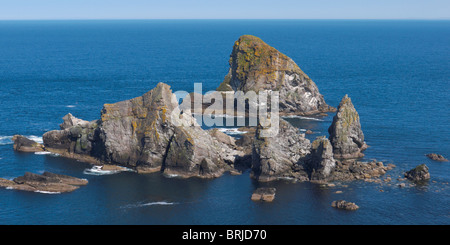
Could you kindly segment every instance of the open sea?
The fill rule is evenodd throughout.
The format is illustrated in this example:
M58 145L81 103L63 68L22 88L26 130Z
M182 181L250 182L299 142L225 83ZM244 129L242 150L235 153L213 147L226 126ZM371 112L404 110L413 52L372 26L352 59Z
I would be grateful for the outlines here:
M71 193L49 194L0 189L0 224L159 224L246 224L250 225L269 224L343 224L348 225L371 224L450 224L450 162L432 162L424 154L439 153L450 159L450 21L280 20L141 20L99 21L0 21L0 177L10 179L28 172L40 173L47 171L89 179L89 184ZM18 133L40 141L45 132L59 128L63 116L69 113L86 120L98 119L103 105L140 96L161 82L171 85L173 90L193 91L195 82L203 83L203 92L216 89L228 71L228 60L235 40L245 34L255 35L293 59L316 84L328 104L336 107L344 95L348 94L359 113L367 144L365 160L375 159L398 166L386 174L380 184L356 181L325 188L317 184L281 181L263 185L277 187L274 203L257 203L250 200L251 194L260 184L250 179L248 171L239 176L226 175L212 180L168 178L159 173L140 175L134 172L100 173L89 171L90 165L56 156L14 152L11 137ZM312 140L321 135L328 135L327 130L332 120L333 113L324 118L288 118L290 122L304 131L310 129L316 133L306 136ZM397 187L404 172L423 163L430 168L431 180L426 185ZM331 202L340 199L355 202L361 209L351 212L331 208ZM390 176L392 181L383 181Z

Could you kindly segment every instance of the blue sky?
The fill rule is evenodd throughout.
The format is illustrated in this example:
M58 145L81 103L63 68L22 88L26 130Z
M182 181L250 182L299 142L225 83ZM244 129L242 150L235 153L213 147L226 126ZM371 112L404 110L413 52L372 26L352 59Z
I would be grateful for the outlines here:
M0 19L6 20L17 19L450 19L450 0L308 0L211 0L109 0L0 0Z

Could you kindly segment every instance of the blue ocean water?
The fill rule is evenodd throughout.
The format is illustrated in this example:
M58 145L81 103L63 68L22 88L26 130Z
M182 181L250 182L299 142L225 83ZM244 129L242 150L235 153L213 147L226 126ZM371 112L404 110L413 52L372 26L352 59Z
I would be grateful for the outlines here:
M422 21L238 20L153 20L111 21L0 21L0 178L10 178L23 175L26 171L38 173L48 171L89 179L89 184L71 193L55 195L0 189L0 224L450 224L450 163L429 161L424 155L433 151L450 158L450 101L450 21ZM213 180L167 178L158 173L143 175L127 172L110 175L86 175L87 164L55 156L19 153L13 152L11 138L16 133L39 139L46 131L57 129L62 117L69 112L85 120L96 120L104 103L111 103L139 96L151 89L160 81L172 86L173 90L193 91L193 82L202 82L204 91L213 90L219 85L228 71L228 61L234 41L244 34L256 35L291 58L315 81L328 104L336 106L345 94L349 95L359 113L366 141L371 146L366 152L366 160L375 159L398 166L386 174L392 178L392 182L370 183L362 181L339 183L334 187L325 188L315 184L281 181L268 184L278 189L274 203L256 203L249 200L253 190L261 185L250 179L248 171L239 176L225 175ZM397 178L410 169L424 162L430 167L431 179L427 185L399 188ZM320 120L304 118L288 119L297 127L314 131L310 139L326 134L332 119L331 115ZM361 208L354 212L335 210L329 204L339 199L356 202Z

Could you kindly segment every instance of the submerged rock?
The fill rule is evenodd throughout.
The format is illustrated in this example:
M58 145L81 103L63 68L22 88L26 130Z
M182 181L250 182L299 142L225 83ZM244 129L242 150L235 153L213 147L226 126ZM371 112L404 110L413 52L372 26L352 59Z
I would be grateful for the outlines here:
M430 153L430 154L425 155L432 160L437 161L450 161L447 159L443 156L439 154L434 153Z
M412 181L416 181L417 182L429 180L430 178L429 168L424 164L420 164L422 165L419 165L413 169L410 169L412 170L406 172L405 175L406 178Z
M252 202L253 201L257 201L272 202L275 198L275 196L276 188L259 188L255 190L251 197Z
M87 185L88 181L85 179L81 179L65 175L51 173L49 172L45 172L41 175L28 172L26 172L24 176L18 177L12 180L0 179L0 187L2 187L19 190L38 192L59 193L70 192L75 190L79 188L79 186Z
M293 60L267 44L259 38L251 35L242 35L235 43L229 61L230 66L229 71L221 85L216 89L219 91L240 91L244 92L252 91L257 92L266 90L271 91L278 91L280 100L279 109L281 114L299 114L303 115L334 111L336 109L326 104L316 85L298 66Z
M359 206L354 203L345 201L346 200L337 200L332 202L331 206L335 208L348 210L353 211L359 209Z
M333 121L328 130L329 134L329 138L333 147L334 157L338 159L359 158L364 156L363 151L368 147L364 140L364 135L362 131L359 116L350 99L346 94L339 104L337 114L333 117Z
M13 148L15 151L24 152L40 152L44 151L44 147L43 145L36 142L25 137L26 136L18 135L14 135L12 139L13 143L14 141Z

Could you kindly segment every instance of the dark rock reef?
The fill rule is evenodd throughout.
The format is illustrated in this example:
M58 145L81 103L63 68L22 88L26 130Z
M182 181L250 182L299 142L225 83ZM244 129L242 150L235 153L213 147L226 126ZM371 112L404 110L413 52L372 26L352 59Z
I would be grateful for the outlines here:
M12 180L2 179L0 177L0 187L8 188L18 190L38 192L57 193L61 193L70 192L75 190L79 188L79 186L87 185L88 181L84 179L81 179L65 175L51 173L49 172L45 172L41 175L28 172L26 172L24 176L18 177Z
M333 119L332 123L328 130L329 134L329 138L333 146L334 157L340 159L359 158L364 156L363 151L368 147L364 140L364 135L362 131L358 112L357 112L347 94L345 95L339 104L337 112Z
M240 91L244 92L252 91L257 92L266 90L271 91L278 91L280 103L279 106L280 114L288 114L307 115L333 111L336 109L326 104L324 99L315 83L303 72L293 60L267 44L259 38L251 35L242 35L234 44L233 48L229 61L230 68L228 73L221 84L217 89L219 91Z
M422 165L419 165L413 169L410 170L405 173L405 177L410 180L413 181L417 182L426 181L430 179L430 177L429 168L424 164L420 164Z

